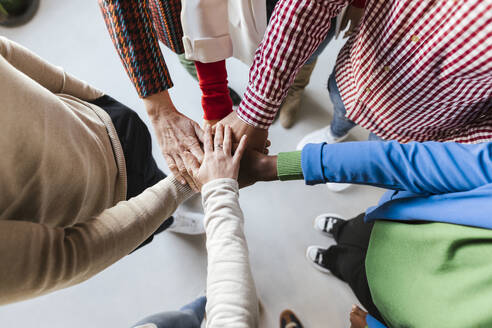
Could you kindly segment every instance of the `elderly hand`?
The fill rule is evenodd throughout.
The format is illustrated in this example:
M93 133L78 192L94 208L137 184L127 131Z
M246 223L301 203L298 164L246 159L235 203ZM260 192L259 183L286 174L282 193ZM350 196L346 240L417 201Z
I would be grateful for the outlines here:
M152 123L162 152L170 170L173 173L177 180L184 184L188 183L193 190L199 191L193 180L189 175L184 164L184 160L183 155L185 151L191 152L201 163L203 154L200 143L203 139L203 131L197 123L177 111L172 102L166 90L157 94L151 95L143 100Z
M232 132L231 128L218 123L215 129L215 137L212 137L212 131L209 125L205 126L204 141L204 152L203 161L201 165L195 156L189 152L185 152L185 163L189 173L194 179L196 185L200 188L205 184L213 180L221 178L226 178L237 179L239 174L239 170L241 159L246 148L247 136L242 136L236 151L232 155Z

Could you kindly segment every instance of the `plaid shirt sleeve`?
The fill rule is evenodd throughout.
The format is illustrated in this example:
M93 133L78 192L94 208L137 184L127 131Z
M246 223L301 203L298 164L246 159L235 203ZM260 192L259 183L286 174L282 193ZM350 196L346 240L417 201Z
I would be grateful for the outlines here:
M255 55L255 59L249 74L249 83L237 113L239 118L245 122L256 127L266 129L271 125L284 98L298 71L325 38L329 30L331 18L337 15L343 7L347 5L347 0L280 0L276 6L265 35Z
M144 98L172 87L173 84L158 43L158 37L162 36L170 48L177 52L182 52L181 39L182 32L179 18L173 5L176 1L167 1L165 7L161 1L157 3L153 2L149 5L148 0L98 0L110 36L121 59L125 69L134 85L140 97ZM162 25L166 27L166 32L162 27L155 32L152 18L153 12L160 8L166 11L167 15L159 15ZM165 23L170 20L169 24Z

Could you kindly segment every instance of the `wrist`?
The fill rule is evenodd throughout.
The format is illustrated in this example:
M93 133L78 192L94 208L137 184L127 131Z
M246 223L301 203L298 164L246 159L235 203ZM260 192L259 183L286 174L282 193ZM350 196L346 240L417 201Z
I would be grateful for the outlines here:
M274 156L265 156L265 157L261 159L260 167L262 168L262 172L260 172L259 176L263 176L263 181L275 181L279 179L278 177L277 170L277 157L276 155Z
M168 115L177 112L177 111L171 99L167 90L154 94L149 96L143 99L146 110L151 120L154 120L160 117Z
M277 161L277 173L279 180L283 181L292 180L303 179L302 162L302 151L295 151L293 152L282 152L278 154Z

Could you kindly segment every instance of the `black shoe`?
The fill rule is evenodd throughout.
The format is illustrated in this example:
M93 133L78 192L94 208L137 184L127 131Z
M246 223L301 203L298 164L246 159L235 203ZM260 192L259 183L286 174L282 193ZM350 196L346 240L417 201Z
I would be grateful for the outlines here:
M231 99L234 106L239 106L240 102L241 102L241 98L233 89L229 88L228 88L230 96Z
M0 26L12 27L19 26L25 24L33 18L37 11L39 7L39 0L0 0Z

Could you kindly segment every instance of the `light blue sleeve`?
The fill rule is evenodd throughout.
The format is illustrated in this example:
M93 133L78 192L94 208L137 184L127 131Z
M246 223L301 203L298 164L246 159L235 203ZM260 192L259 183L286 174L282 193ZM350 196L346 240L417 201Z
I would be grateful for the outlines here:
M430 142L401 144L394 141L385 142L381 141L373 142L350 142L335 144L308 144L303 148L301 163L306 183L313 184L330 182L364 184L395 190L403 190L418 194L436 194L451 193L471 190L487 184L492 183L492 143L468 144Z

